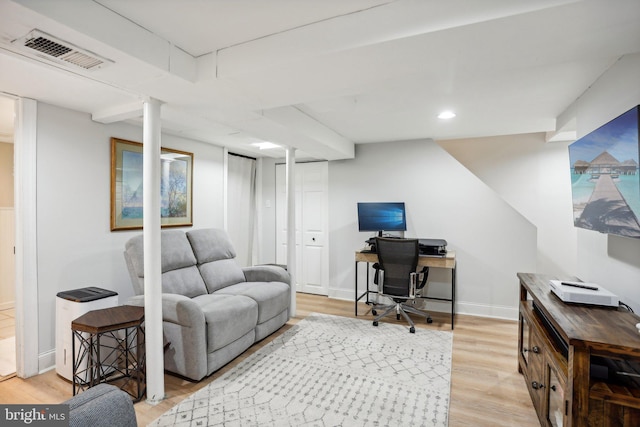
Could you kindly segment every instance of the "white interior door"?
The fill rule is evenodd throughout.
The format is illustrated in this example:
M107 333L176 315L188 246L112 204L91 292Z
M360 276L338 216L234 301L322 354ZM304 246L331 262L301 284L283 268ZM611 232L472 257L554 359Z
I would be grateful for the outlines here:
M297 291L322 295L328 295L328 244L327 240L328 230L328 162L296 163L296 240L297 274L298 278ZM277 248L276 255L278 263L286 264L287 243L286 204L286 188L285 165L276 165L276 224L277 228L276 239Z

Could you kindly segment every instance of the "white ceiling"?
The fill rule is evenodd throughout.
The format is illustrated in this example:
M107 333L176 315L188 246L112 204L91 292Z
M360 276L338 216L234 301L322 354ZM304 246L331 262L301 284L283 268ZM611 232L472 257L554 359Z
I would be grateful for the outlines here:
M281 156L282 150L259 150L251 144L262 140L295 147L310 157L328 159L352 158L355 144L423 138L445 139L556 131L556 118L621 56L640 51L640 0L321 0L0 0L0 92L31 98L92 114L93 119L105 123L121 120L140 122L142 100L151 97L162 101L163 128L170 133L222 145L242 154ZM34 28L113 61L99 70L86 71L35 56L18 42ZM455 110L457 117L447 122L436 117L443 109Z

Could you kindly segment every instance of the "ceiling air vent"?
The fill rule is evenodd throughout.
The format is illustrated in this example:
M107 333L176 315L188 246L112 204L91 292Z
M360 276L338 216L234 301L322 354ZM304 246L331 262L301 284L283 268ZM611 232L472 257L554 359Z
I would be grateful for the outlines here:
M88 70L98 69L113 62L88 51L79 48L70 43L61 40L38 30L33 30L26 36L13 42L16 45L22 46L33 50L36 55L48 59L62 62L66 64L70 64Z

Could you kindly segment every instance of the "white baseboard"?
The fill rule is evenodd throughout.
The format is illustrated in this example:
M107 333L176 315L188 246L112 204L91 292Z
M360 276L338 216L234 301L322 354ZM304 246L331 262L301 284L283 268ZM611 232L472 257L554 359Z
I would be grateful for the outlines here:
M456 307L457 307L456 314L461 314L484 317L518 321L519 312L517 307L505 306L496 306L465 302L457 302Z
M517 306L498 306L474 303L461 301L457 301L455 313L483 317L496 318L510 320L518 320L518 310ZM427 300L425 305L429 311L447 313L451 313L451 304L447 302ZM330 289L328 297L331 298L349 301L355 301L354 290ZM359 301L364 301L364 298Z
M39 354L38 359L38 374L41 374L55 368L56 359L55 354L55 349Z
M331 298L343 300L354 301L355 299L354 294L354 290L334 289L329 289L328 292L328 297Z

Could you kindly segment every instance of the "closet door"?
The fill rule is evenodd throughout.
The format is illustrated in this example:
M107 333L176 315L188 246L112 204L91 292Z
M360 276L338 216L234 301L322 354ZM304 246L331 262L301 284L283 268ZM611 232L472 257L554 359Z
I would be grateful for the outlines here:
M296 163L296 223L297 291L328 296L328 162ZM276 222L278 229L276 234L277 244L277 263L286 264L287 245L286 202L286 186L285 165L276 165L276 184L277 188L276 205Z

